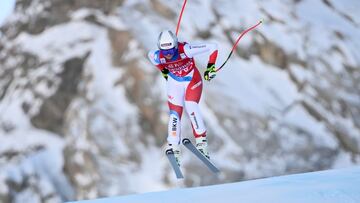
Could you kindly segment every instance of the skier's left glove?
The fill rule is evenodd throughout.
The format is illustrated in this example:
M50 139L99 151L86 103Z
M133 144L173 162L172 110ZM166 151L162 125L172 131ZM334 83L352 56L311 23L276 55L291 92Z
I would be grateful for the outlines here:
M167 81L168 79L169 70L165 68L161 70L162 75Z
M206 81L210 81L212 79L216 76L215 64L211 63L208 63L206 71L204 73L204 78Z

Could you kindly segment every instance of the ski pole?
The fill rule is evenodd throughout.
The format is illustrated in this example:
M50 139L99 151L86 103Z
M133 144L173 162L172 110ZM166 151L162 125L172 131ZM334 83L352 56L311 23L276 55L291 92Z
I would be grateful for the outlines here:
M233 46L231 51L224 63L218 68L215 71L217 72L222 69L227 62L231 56L237 45L240 40L245 34L254 29L264 21L262 20L260 20L257 24L247 29L242 32Z
M187 0L184 0L184 1L180 15L178 21L176 29L176 36L178 36L178 32L179 30L180 24L184 10L187 2Z

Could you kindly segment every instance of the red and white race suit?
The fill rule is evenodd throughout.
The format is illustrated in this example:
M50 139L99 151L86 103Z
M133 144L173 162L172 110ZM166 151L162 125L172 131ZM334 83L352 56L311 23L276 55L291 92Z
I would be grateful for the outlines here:
M200 100L202 92L202 79L198 69L195 65L194 56L199 54L210 53L209 62L215 64L217 57L218 50L217 49L217 45L212 43L200 43L194 44L178 43L178 50L171 60L167 60L159 50L150 51L148 55L151 62L161 70L165 68L169 70L167 85L168 104L170 111L170 117L168 127L168 139L169 144L179 144L181 140L181 119L184 106L191 122L195 138L202 137L206 137L206 128L198 104Z

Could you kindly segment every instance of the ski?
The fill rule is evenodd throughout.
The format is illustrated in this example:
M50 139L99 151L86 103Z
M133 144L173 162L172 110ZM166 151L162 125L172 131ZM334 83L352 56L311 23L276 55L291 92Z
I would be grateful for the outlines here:
M214 173L219 173L220 171L212 162L199 151L196 148L191 142L188 138L186 138L182 140L183 145L188 149L204 163L209 169L210 170Z
M168 158L171 165L174 171L177 178L177 179L181 179L184 178L180 168L177 162L176 161L173 150L171 149L169 149L165 151L167 158Z

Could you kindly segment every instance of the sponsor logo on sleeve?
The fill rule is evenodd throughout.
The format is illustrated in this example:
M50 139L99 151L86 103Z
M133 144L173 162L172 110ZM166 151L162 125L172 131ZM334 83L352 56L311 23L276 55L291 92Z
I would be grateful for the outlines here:
M205 45L193 45L188 47L191 49L196 48L203 48L207 46Z

